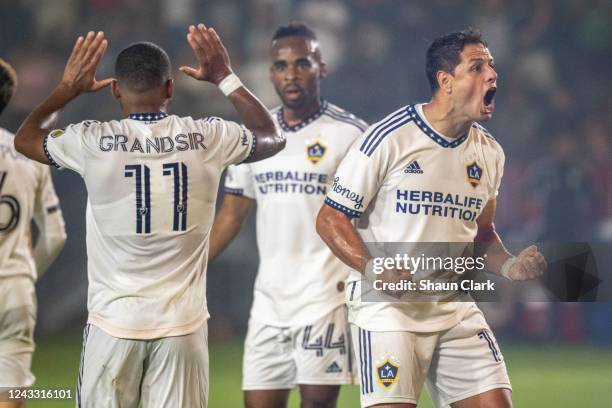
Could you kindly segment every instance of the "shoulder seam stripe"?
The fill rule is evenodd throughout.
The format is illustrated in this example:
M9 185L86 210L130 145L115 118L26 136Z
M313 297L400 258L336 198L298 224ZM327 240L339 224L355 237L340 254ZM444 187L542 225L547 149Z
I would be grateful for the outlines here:
M350 118L339 116L336 115L330 112L327 112L323 114L326 115L334 119L344 122L348 123L353 124L363 130L367 129L366 128L359 120L357 120Z
M336 111L330 110L332 109L327 109L325 113L335 115L335 116L345 118L349 120L359 121L359 119L355 116L351 114L344 114Z
M373 145L377 144L376 141L382 136L386 135L388 129L393 127L397 123L407 118L411 120L411 116L406 113L404 115L399 115L392 120L387 121L384 125L380 127L373 133L373 137L371 137L369 141L363 150L363 152L367 154L367 152L371 149ZM365 146L365 141L364 144Z
M401 115L404 109L403 108L401 109L396 111L389 115L384 119L376 124L376 125L370 132L364 141L360 148L360 150L364 151L366 147L366 144L369 144L369 140L372 136L380 127L385 125L388 121L392 120L398 116L399 115Z
M405 108L402 108L389 115L382 121L377 124L370 132L359 149L363 152L365 152L371 143L371 140L379 130L392 121L400 116L403 116L406 112Z
M353 116L350 112L343 110L335 106L328 104L327 109L336 113L341 114Z
M349 112L333 106L328 105L328 110L338 115L353 119L360 120L357 116Z
M375 143L365 152L368 157L371 156L383 139L392 132L398 128L410 123L414 119L410 116L406 117L407 118L403 118L399 121L400 122L396 121L392 124L393 126L387 129L383 132L381 134L377 139Z
M325 112L324 115L345 123L350 124L356 127L361 131L363 132L368 128L364 126L364 125L357 121L349 119L350 118L339 117L334 115L329 112Z
M362 120L362 119L351 113L342 109L328 104L327 107L328 112L336 114L338 116L344 117L348 119L356 121L362 124L367 126L366 122Z
M483 126L476 122L472 124L472 127L479 130L487 137L491 139L496 141L496 140L488 130Z
M367 127L367 126L366 122L352 114L343 114L333 111L329 110L325 113L338 117L339 118L344 118L361 124Z

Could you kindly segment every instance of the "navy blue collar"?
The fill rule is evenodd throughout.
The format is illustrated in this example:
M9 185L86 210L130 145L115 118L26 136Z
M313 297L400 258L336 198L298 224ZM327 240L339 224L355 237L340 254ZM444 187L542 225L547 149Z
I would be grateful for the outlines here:
M141 121L149 122L153 122L161 120L167 117L168 115L167 113L163 112L155 112L153 113L132 113L128 115L128 118L131 119Z
M469 132L468 132L452 141L448 141L437 132L428 125L424 118L421 117L418 112L415 105L411 105L408 107L408 111L414 119L414 123L429 137L434 141L443 147L448 148L453 148L458 146L464 142L467 139Z
M283 113L283 109L282 105L279 110L278 108L277 115L277 120L280 126L283 131L295 132L303 128L317 119L326 111L328 103L324 100L321 100L320 108L316 111L310 116L298 124L293 126L289 126L284 120Z

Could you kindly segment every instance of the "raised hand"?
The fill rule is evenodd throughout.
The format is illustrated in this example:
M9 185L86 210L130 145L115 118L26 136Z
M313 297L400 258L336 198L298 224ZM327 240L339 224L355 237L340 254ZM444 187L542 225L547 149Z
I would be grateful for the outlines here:
M510 268L508 272L508 277L515 281L520 281L538 278L543 275L547 267L546 261L543 255L540 253L535 245L531 245L519 253L515 260L514 264Z
M113 80L112 78L105 79L101 81L95 80L95 75L98 65L108 46L108 42L104 37L104 33L100 30L96 35L92 30L84 37L80 35L74 46L63 73L62 84L76 93L89 92L94 92L111 84Z
M178 70L196 79L213 83L217 85L227 76L232 73L229 56L225 47L216 32L213 28L207 28L204 24L200 23L197 27L190 25L187 40L195 54L199 67L195 68L185 66L181 66Z

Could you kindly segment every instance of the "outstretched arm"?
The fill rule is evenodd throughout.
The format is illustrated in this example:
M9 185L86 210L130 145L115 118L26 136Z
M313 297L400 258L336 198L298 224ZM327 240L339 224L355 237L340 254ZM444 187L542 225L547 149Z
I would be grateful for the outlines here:
M223 200L221 207L215 217L213 225L211 230L209 244L209 252L208 263L212 262L225 249L238 233L252 205L254 200L246 197L229 194L225 194Z
M496 207L496 200L494 199L488 202L483 211L477 220L478 230L475 240L477 251L477 256L484 256L486 253L485 269L490 272L504 276L512 280L525 280L537 278L543 274L547 266L544 258L535 245L532 245L522 251L515 257L507 251L495 229L494 222Z
M45 125L53 120L54 115L83 92L94 92L110 84L112 79L97 81L95 75L97 67L108 46L108 42L101 31L96 34L91 30L85 38L81 36L77 39L66 65L62 79L50 95L29 114L18 130L15 137L15 149L27 157L45 164L49 164L44 149L43 142L49 131Z
M236 110L242 123L253 132L256 138L256 150L249 161L258 161L269 157L277 153L284 148L286 141L275 125L266 107L244 86L232 71L227 51L216 32L213 28L207 28L204 24L200 24L196 27L190 25L187 40L193 51L199 64L198 68L183 66L178 68L184 73L198 80L210 82L220 87L226 94Z

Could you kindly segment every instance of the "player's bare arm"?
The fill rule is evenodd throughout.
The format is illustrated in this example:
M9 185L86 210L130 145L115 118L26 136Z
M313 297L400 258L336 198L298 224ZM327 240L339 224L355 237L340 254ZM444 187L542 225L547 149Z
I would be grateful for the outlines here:
M114 79L110 78L98 81L95 76L98 65L108 46L108 42L101 31L97 33L90 31L85 37L81 36L77 39L65 67L62 79L50 95L28 115L17 132L15 138L15 148L27 157L45 164L50 164L44 152L43 142L49 131L46 127L53 122L54 115L82 93L87 92L95 92L111 84Z
M272 156L284 148L286 142L284 137L276 127L266 107L245 87L240 84L238 78L233 76L240 86L227 95L236 110L242 123L255 134L256 142L256 150L249 161L258 161ZM212 83L218 86L227 78L232 78L233 73L227 51L216 32L213 28L207 28L203 23L196 26L190 26L187 36L187 40L195 55L198 63L198 68L185 66L179 67L180 71L198 80Z
M66 239L65 223L58 203L49 208L47 199L50 195L55 196L50 173L48 168L45 168L41 180L41 184L39 187L35 205L34 221L39 231L38 239L33 249L33 255L38 273L38 277L42 276L64 247Z
M316 229L318 234L331 250L340 260L353 269L363 274L366 278L371 280L373 276L371 269L371 257L363 241L356 231L349 217L343 213L329 206L324 204L319 212L316 222ZM384 282L397 282L401 280L410 280L413 276L407 271L399 271L395 269L386 269L377 277ZM398 297L401 295L401 291L385 291L391 295Z
M232 194L225 194L221 207L217 213L214 220L210 235L209 248L209 262L213 261L225 249L238 233L254 201L255 200L249 198Z
M357 233L354 228L349 217L343 213L327 205L323 205L317 216L316 225L316 230L319 235L332 251L340 260L353 269L361 273L365 273L367 262L371 258L361 238Z
M483 211L477 220L478 230L475 240L482 254L486 254L485 269L488 271L505 276L512 280L520 281L539 278L545 271L547 266L544 256L540 253L535 245L532 245L522 251L515 257L507 251L495 229L494 222L496 207L496 200L494 199L488 202Z

